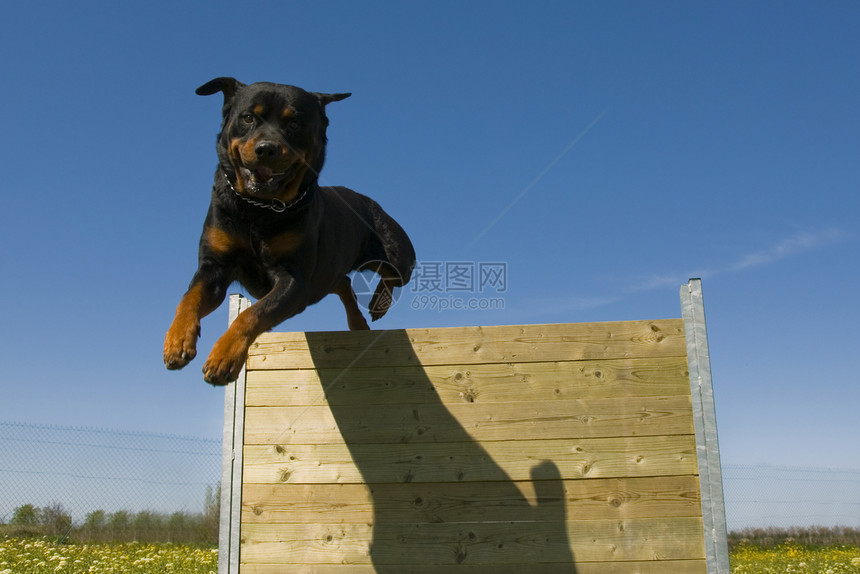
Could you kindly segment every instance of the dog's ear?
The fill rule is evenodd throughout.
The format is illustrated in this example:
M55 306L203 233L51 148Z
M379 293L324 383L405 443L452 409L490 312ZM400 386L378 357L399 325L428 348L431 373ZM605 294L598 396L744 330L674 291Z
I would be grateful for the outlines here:
M245 87L245 84L231 77L219 77L208 82L197 88L196 93L199 95L211 95L219 92L223 92L225 99L225 103L232 98L239 89Z
M220 77L212 80L197 88L196 93L199 95L211 95L221 91L224 96L224 102L222 108L222 115L226 123L228 114L231 108L232 100L238 90L246 86L245 84L231 77Z
M328 94L324 93L312 92L312 93L318 100L323 107L332 102L339 101L347 98L351 96L351 93L346 93Z

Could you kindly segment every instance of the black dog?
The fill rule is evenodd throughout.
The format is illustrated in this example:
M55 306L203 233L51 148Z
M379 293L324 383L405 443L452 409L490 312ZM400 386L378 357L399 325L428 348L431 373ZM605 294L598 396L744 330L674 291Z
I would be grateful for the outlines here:
M180 304L165 339L163 355L167 369L180 369L195 357L201 319L221 304L232 281L238 281L259 301L241 314L215 344L203 368L205 380L219 386L235 379L246 360L248 349L256 337L331 293L336 293L345 305L349 329L368 329L347 274L354 270L372 269L382 276L368 307L373 321L384 315L391 304L393 289L408 282L415 262L414 248L404 230L373 200L343 187L319 187L318 178L325 156L327 118L324 107L351 94L310 93L296 87L271 83L244 84L232 78L217 78L196 89L201 96L222 92L224 99L222 128L217 140L218 165L209 208L199 246L199 266Z

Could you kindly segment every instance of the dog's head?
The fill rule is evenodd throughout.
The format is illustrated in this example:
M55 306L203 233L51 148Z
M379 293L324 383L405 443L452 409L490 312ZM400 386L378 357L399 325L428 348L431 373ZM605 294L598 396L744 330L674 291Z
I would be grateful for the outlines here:
M263 199L277 199L285 203L293 202L305 187L316 181L325 159L327 117L324 108L329 103L347 98L350 93L328 94L309 92L293 86L263 82L246 85L233 78L223 77L214 79L195 90L198 95L210 95L221 91L224 95L223 120L217 146L220 165L237 192L248 197Z

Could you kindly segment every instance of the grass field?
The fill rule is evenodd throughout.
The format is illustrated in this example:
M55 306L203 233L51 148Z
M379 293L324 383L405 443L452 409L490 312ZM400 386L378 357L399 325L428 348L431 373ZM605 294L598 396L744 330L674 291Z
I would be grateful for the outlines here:
M168 544L121 543L117 544L68 544L58 545L44 539L26 539L4 538L0 540L0 574L210 574L217 571L217 550ZM814 548L806 548L791 544L786 544L767 549L747 545L736 546L731 554L732 574L860 574L860 547L853 546Z
M167 544L120 543L116 544L103 543L95 544L68 544L58 545L44 539L23 539L5 538L0 540L0 574L164 574L214 574L217 570L217 550Z
M770 574L797 573L820 574L860 574L860 547L836 547L806 548L796 545L788 544L768 549L764 549L753 546L741 546L734 549L730 556L731 570L732 574Z

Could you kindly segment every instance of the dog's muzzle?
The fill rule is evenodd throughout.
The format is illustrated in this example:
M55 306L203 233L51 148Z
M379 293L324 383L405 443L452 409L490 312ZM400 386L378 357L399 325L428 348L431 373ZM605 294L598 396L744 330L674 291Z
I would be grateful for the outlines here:
M243 179L243 189L250 194L263 197L272 197L282 191L292 180L296 172L295 164L283 172L277 173L267 166L259 166L253 169L244 167L240 167L237 175Z

